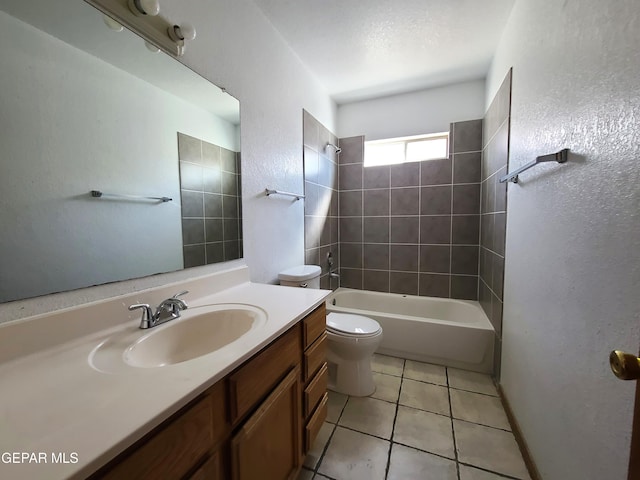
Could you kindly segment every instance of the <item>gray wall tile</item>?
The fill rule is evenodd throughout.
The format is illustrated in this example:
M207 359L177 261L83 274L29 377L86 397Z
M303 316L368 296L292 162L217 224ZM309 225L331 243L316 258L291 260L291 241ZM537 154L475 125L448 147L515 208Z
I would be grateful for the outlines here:
M364 216L388 216L390 212L390 190L386 189L378 189L374 190L364 190Z
M340 165L339 170L339 190L349 190L362 189L363 181L362 183L363 169L362 164L353 164L349 165Z
M346 192L341 192L339 195L339 212L340 216L361 216L363 211L362 205L362 191L348 191Z
M364 223L364 232L363 241L365 242L380 243L388 243L390 240L390 217L366 217L363 219Z
M407 217L396 216L391 218L391 243L408 243L417 244L419 240L419 217L415 216Z
M202 164L204 167L213 168L219 170L222 168L230 172L236 173L235 156L235 152L224 149L225 151L224 162L222 158L222 150L220 146L212 144L208 142L202 141ZM227 162L232 161L232 164Z
M389 281L390 275L389 271L364 270L363 288L366 290L389 293Z
M481 181L481 152L475 152L471 153L458 153L453 156L453 163L454 167L453 176L453 183L477 183Z
M365 189L370 188L389 188L390 184L390 166L380 166L378 167L367 167L363 169L363 186Z
M450 294L450 276L448 275L427 274L421 273L419 276L419 295L423 296L427 296L449 298Z
M420 215L429 215L452 214L452 186L435 186L433 187L425 187L421 188L420 211Z
M482 119L474 120L454 123L454 131L453 152L456 153L476 151L482 151Z
M451 252L451 248L449 245L445 246L433 245L420 245L420 272L435 273L450 273Z
M391 187L399 187L418 186L420 183L420 166L422 162L411 162L406 164L392 165L390 169Z
M453 185L453 214L476 214L480 213L480 184L471 184L467 185Z
M390 269L397 271L418 271L418 245L394 245L392 244L390 248Z
M452 162L451 158L444 159L430 160L421 162L417 165L421 165L420 177L421 185L425 186L430 185L452 184Z
M420 216L420 244L451 244L452 222L452 217L455 222L455 217L448 216Z
M390 255L390 248L389 244L372 244L364 243L364 269L385 270L389 270L390 263L389 259Z
M391 215L415 215L419 214L420 208L419 198L420 194L420 190L417 188L397 188L391 190Z
M418 295L419 292L418 287L418 273L390 272L390 292L394 293L412 295Z
M364 157L364 136L357 136L355 137L343 138L339 139L339 145L342 150L339 156L339 164L358 163L363 163Z
M473 300L478 300L478 276L465 276L451 275L451 298Z

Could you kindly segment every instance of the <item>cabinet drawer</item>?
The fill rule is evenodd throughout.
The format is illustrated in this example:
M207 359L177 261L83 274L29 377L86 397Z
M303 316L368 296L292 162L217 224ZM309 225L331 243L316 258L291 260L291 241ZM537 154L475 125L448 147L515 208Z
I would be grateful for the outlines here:
M212 409L212 422L213 444L217 445L227 437L231 430L230 420L229 419L228 404L226 396L227 386L227 382L224 378L208 390L208 394L210 398Z
M211 449L213 445L212 418L212 408L211 397L207 396L169 424L127 457L119 462L105 474L98 474L97 478L118 480L125 479L145 479L154 480L160 478L168 480L183 478Z
M300 334L300 327L298 323L287 332L242 366L229 377L231 421L233 425L256 405L259 401L267 395L289 371L293 367L299 363L301 355Z
M308 418L315 408L318 403L326 392L327 391L328 377L328 369L326 361L319 371L314 377L304 391L304 417Z
M328 401L328 394L325 393L318 407L305 427L305 453L310 450L317 435L326 419L328 407L327 405Z
M189 480L225 480L226 476L225 474L223 461L221 451L216 451L200 468L189 477Z
M306 383L318 370L326 361L327 336L324 333L310 348L305 351L304 356L304 382Z
M303 319L303 348L306 349L326 330L326 309L324 303Z

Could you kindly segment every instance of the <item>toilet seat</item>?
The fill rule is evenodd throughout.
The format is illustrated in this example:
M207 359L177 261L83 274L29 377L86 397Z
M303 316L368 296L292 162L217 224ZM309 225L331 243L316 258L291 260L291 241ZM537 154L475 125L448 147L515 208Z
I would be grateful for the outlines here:
M380 335L382 330L378 322L365 316L332 312L327 315L326 320L327 331L340 336L361 338L372 337Z

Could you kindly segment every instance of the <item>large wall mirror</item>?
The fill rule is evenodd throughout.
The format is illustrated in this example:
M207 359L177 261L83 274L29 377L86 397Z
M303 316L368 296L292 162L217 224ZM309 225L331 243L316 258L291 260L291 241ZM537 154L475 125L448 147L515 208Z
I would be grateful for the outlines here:
M242 254L240 187L239 102L166 54L151 52L141 38L108 22L98 10L80 0L0 0L0 192L0 303L15 300L239 258ZM100 191L102 196L92 196L91 191Z

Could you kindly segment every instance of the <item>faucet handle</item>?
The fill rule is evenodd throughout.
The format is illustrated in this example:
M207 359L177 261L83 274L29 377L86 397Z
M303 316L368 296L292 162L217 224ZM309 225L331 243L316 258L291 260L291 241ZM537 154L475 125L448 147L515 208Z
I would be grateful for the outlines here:
M138 309L143 309L141 321L140 328L149 328L152 326L153 318L153 314L151 308L149 304L133 304L128 307L128 310L131 311Z
M172 296L171 298L175 299L179 297L189 293L189 291L184 291L177 293Z

